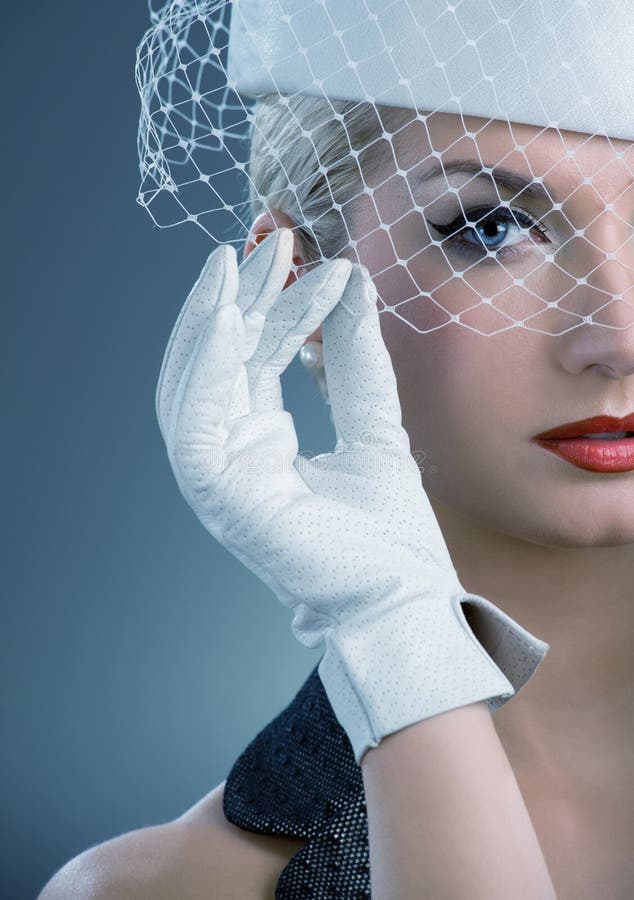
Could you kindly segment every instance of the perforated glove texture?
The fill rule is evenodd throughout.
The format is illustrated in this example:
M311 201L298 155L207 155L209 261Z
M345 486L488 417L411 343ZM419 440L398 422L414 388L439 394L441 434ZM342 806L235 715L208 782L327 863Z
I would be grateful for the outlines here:
M321 263L284 289L292 262L293 232L280 228L261 242L239 267L234 247L222 244L211 254L178 317L166 349L156 390L156 409L169 460L181 492L205 528L294 612L291 628L302 645L325 648L318 670L333 710L351 742L357 762L385 736L415 722L476 701L487 700L492 711L507 701L532 675L549 648L484 597L467 592L460 583L403 430L395 374L380 329L375 287L366 268L341 259ZM311 458L300 453L292 415L284 409L280 376L319 323L323 324L324 362L336 436L335 450ZM486 638L486 649L467 622L461 605L474 604Z

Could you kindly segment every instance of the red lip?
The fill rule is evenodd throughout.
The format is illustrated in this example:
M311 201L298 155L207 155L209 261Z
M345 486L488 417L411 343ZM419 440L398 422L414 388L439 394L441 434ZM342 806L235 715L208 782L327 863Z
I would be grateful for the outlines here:
M584 438L579 435L618 432L634 432L634 413L621 419L604 415L566 424L537 435L533 439L539 446L564 459L579 468L598 473L621 473L634 471L634 436L614 439Z
M612 416L602 415L565 424L534 436L533 440L542 440L561 439L577 437L583 434L589 434L628 431L634 432L634 412L621 419Z

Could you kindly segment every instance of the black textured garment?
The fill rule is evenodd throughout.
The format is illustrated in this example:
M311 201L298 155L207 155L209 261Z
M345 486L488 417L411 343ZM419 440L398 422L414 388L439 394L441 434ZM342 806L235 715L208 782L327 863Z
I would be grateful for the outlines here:
M367 819L361 768L356 762L348 737L336 718L315 667L291 703L257 735L235 762L226 781L224 793L224 812L227 819L241 829L256 833L306 838L308 842L286 865L277 883L275 900L359 900L371 897Z

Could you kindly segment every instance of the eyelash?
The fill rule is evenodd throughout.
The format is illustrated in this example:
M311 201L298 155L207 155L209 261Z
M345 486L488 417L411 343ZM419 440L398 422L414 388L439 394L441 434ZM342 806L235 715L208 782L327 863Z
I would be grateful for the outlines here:
M548 237L546 231L538 225L538 220L524 211L501 206L495 207L486 206L467 210L466 215L470 221L461 213L451 222L445 225L435 224L429 220L430 225L450 242L457 244L460 252L474 253L480 256L488 249L477 234L476 229L490 222L506 222L521 227L535 229L543 239ZM515 256L520 251L516 250L516 245L511 245L495 251L497 257ZM465 240L459 236L464 231L470 231L476 234L479 244Z

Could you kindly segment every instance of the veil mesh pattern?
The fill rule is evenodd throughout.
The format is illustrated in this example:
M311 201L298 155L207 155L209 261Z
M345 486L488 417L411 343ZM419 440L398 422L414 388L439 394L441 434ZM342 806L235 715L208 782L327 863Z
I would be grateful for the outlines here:
M559 335L586 323L621 330L632 325L634 289L631 264L632 230L625 204L632 191L633 141L558 128L565 121L620 121L624 85L632 82L632 62L623 71L623 39L631 48L634 32L619 38L619 27L605 25L617 8L583 0L522 0L462 0L430 5L424 0L174 0L151 8L151 26L138 46L136 76L141 102L138 142L141 178L138 200L160 228L193 222L216 242L243 243L257 213L290 205L296 227L312 248L308 265L342 253L355 260L368 241L375 252L379 312L394 314L420 333L457 323L485 335L519 327ZM621 100L598 99L580 77L593 60L614 86L621 85ZM457 137L440 150L434 146L433 123L449 111L461 124ZM523 126L538 121L529 135L499 112L521 88L527 100ZM493 161L482 158L482 140L488 132L508 147ZM540 46L514 47L512 24L523 13L525 35ZM548 166L539 172L537 147L548 130L551 152ZM471 171L456 166L455 147L470 146ZM435 193L423 182L432 162L437 170ZM232 75L231 59L244 69L242 91ZM597 138L606 143L598 164L591 161ZM421 91L432 100L427 110L416 105ZM321 102L319 109L300 105L308 96ZM627 11L622 25L634 28L634 16ZM621 132L629 135L631 112ZM345 101L351 90L363 99ZM421 17L432 6L437 15ZM420 153L410 155L419 138Z

